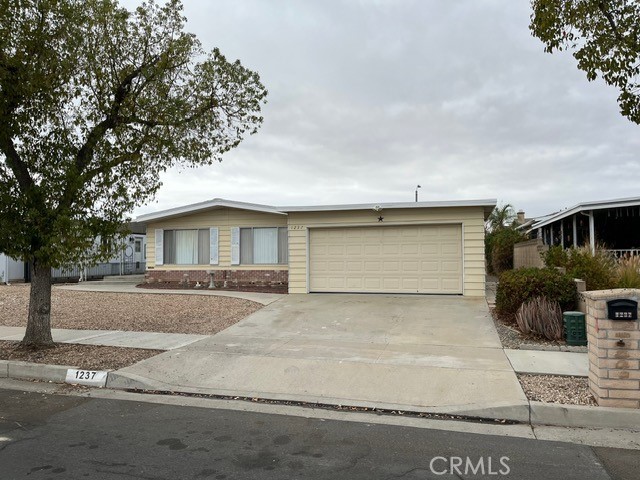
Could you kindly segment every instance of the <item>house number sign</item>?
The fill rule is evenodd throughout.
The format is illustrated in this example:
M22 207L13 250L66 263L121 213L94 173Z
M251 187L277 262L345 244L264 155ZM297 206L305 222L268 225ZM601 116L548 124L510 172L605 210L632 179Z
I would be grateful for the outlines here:
M75 369L68 369L66 374L65 383L74 384L79 384L93 386L103 387L106 385L107 375L108 372L104 371L99 371Z

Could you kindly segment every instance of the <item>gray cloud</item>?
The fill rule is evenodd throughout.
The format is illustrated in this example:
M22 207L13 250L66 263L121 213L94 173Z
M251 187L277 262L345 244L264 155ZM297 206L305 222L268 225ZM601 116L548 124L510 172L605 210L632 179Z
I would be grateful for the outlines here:
M618 114L615 91L600 82L588 82L569 53L550 55L543 52L542 44L528 34L529 2L483 1L300 1L185 1L189 27L209 49L218 46L230 58L240 58L243 64L259 71L270 92L263 128L217 165L193 170L167 172L157 203L139 209L136 214L216 197L273 204L345 203L412 200L415 184L422 184L421 199L432 200L497 197L538 216L585 200L638 195L640 129Z

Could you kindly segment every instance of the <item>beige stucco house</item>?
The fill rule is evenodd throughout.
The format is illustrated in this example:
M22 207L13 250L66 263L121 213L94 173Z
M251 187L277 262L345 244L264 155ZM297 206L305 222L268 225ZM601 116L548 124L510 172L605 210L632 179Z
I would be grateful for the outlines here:
M180 281L187 277L190 281L209 282L211 274L216 282L278 284L287 284L289 293L332 292L451 294L482 297L485 291L484 222L496 204L495 200L483 200L277 207L217 199L140 216L135 220L147 225L147 281Z

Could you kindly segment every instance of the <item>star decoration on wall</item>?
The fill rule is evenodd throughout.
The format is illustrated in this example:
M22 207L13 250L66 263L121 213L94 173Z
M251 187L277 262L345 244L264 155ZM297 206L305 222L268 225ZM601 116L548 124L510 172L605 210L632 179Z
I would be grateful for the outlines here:
M383 216L379 216L378 218L378 222L383 222L384 217Z

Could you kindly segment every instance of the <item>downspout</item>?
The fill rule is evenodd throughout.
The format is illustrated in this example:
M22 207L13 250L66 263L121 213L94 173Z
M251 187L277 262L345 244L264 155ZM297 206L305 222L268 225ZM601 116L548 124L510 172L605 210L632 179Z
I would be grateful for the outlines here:
M577 248L577 217L574 213L573 218L573 247L576 248Z

